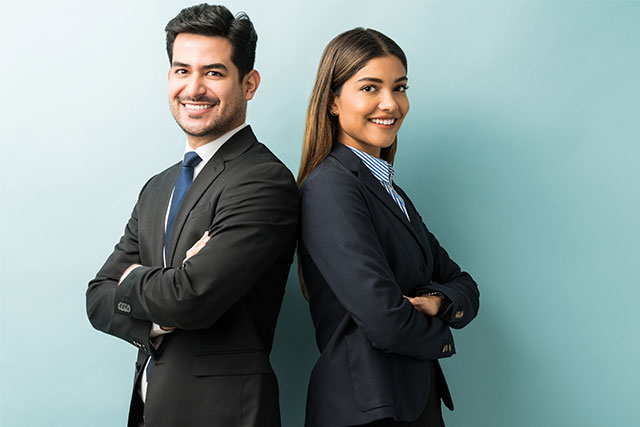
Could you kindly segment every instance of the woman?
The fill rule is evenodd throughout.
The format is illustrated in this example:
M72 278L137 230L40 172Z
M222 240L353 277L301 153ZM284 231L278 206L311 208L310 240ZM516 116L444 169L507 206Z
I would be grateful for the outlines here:
M438 359L455 353L450 328L462 328L476 316L479 303L477 286L471 277L460 269L425 226L408 196L390 180L394 174L391 168L397 144L396 135L408 111L406 58L399 45L375 30L357 28L341 34L331 41L323 53L307 114L302 159L298 178L301 200L301 228L299 251L303 289L308 299L321 355L311 374L307 402L306 425L326 427L366 425L379 426L442 426L440 399L452 410L452 402Z

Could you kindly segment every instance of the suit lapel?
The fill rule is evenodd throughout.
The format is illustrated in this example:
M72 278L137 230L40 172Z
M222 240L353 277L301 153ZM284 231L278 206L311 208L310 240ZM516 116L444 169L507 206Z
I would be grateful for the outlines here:
M162 180L159 186L160 190L155 198L155 207L152 221L150 241L150 245L152 253L152 261L153 265L163 265L164 255L163 256L165 228L166 217L170 199L173 189L181 168L181 162L168 169L167 173L162 175Z
M235 158L251 147L257 141L250 127L250 125L241 130L224 143L204 167L195 179L185 196L176 215L174 222L167 252L167 266L172 266L178 241L183 230L187 217L200 198L211 185L225 169L225 163ZM167 200L164 212L166 213Z
M367 167L350 149L339 143L335 143L331 154L352 171L357 173L359 178L367 188L403 225L410 233L418 243L426 258L427 252L421 239L414 226L410 223L405 215L400 208L375 176L371 172ZM410 217L412 222L419 221L415 214L412 216L410 212ZM403 199L406 201L406 194L402 194Z
M432 265L432 255L428 240L428 236L421 234L420 228L420 224L422 224L422 220L414 207L412 202L403 190L398 186L393 185L398 193L403 199L405 202L405 207L408 213L411 220L411 225L415 232L415 236L416 236L424 255L428 265Z

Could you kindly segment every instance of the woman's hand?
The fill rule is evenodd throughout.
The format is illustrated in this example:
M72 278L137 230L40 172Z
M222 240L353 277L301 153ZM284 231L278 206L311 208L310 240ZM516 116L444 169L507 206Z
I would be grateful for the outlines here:
M210 237L207 230L205 232L202 236L186 253L186 257L183 261L182 263L183 267L184 265L188 259L194 256L199 253L199 252L206 244L210 239Z
M435 295L421 295L423 296L411 297L404 296L417 310L427 315L431 316L435 316L440 310L442 306L443 302L442 297Z

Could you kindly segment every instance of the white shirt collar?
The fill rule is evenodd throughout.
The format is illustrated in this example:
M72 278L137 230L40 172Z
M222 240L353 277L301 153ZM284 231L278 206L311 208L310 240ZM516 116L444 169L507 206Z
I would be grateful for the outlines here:
M194 180L197 175L220 148L226 142L233 136L241 130L249 125L245 123L231 130L217 138L205 144L200 146L194 150L187 141L185 147L184 153L195 151L202 160L198 165L194 167Z

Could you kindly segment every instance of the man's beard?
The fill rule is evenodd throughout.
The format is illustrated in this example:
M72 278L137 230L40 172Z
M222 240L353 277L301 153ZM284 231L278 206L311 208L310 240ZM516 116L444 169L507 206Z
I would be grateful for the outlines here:
M177 115L173 113L174 118L179 126L187 135L200 138L207 137L214 139L226 133L236 127L241 121L244 112L243 107L234 102L227 105L227 114L215 118L211 124L196 132L188 129L180 123ZM196 98L177 98L178 109L183 102L193 102L210 104L214 107L221 103L218 98L204 96Z

